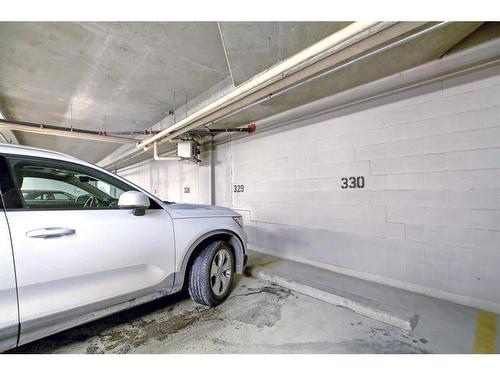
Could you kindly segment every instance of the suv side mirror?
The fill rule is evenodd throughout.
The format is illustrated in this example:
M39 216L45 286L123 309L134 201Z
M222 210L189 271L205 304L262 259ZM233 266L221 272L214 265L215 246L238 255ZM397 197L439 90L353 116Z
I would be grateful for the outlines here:
M133 209L133 214L136 216L141 216L145 214L145 210L150 207L150 201L148 196L141 192L137 191L128 191L121 194L118 201L118 207L122 209Z

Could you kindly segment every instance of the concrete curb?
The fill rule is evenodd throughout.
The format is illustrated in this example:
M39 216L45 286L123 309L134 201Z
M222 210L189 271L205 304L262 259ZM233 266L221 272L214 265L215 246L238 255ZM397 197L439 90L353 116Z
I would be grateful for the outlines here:
M300 283L272 273L272 270L257 266L255 267L247 267L245 273L250 276L278 285L323 301L330 304L347 308L359 314L385 323L396 327L408 332L412 332L418 321L418 315L400 308L384 305L370 299L347 292L334 289L325 290Z

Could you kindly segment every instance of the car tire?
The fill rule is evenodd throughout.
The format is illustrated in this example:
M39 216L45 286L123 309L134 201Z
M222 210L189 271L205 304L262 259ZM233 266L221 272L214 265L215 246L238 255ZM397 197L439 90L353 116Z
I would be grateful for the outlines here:
M219 304L225 300L231 289L235 268L233 251L225 241L216 241L207 245L197 256L194 261L190 270L188 289L190 297L197 303L213 307Z

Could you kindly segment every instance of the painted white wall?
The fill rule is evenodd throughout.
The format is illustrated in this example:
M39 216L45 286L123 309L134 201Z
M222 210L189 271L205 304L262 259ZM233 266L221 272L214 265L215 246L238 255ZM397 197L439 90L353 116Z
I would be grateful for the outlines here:
M153 192L151 181L151 161L146 161L120 170L118 174L125 178L129 180L133 183L148 191Z
M496 65L438 81L357 105L218 145L213 152L216 204L235 208L244 215L249 235L250 247L348 274L466 304L500 312L500 66ZM186 162L152 162L139 166L136 172L122 175L146 181L150 175L149 189L164 199L185 202L210 203L210 165L197 166ZM341 189L341 177L365 176L365 189ZM233 184L244 184L244 193L233 193ZM375 84L382 88L389 81L381 80ZM193 190L186 195L182 189L188 186ZM204 152L202 159L209 159Z
M204 153L204 160L200 165L187 161L157 161L151 160L119 170L118 174L157 196L161 199L175 202L211 204L209 187L210 175L210 152ZM185 191L186 187L190 192Z

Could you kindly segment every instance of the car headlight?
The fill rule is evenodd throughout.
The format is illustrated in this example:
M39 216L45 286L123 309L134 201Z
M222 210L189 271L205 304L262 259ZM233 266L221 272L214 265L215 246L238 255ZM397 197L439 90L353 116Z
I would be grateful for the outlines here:
M242 228L243 228L243 220L242 216L235 216L237 217L233 217L233 218L238 225Z

